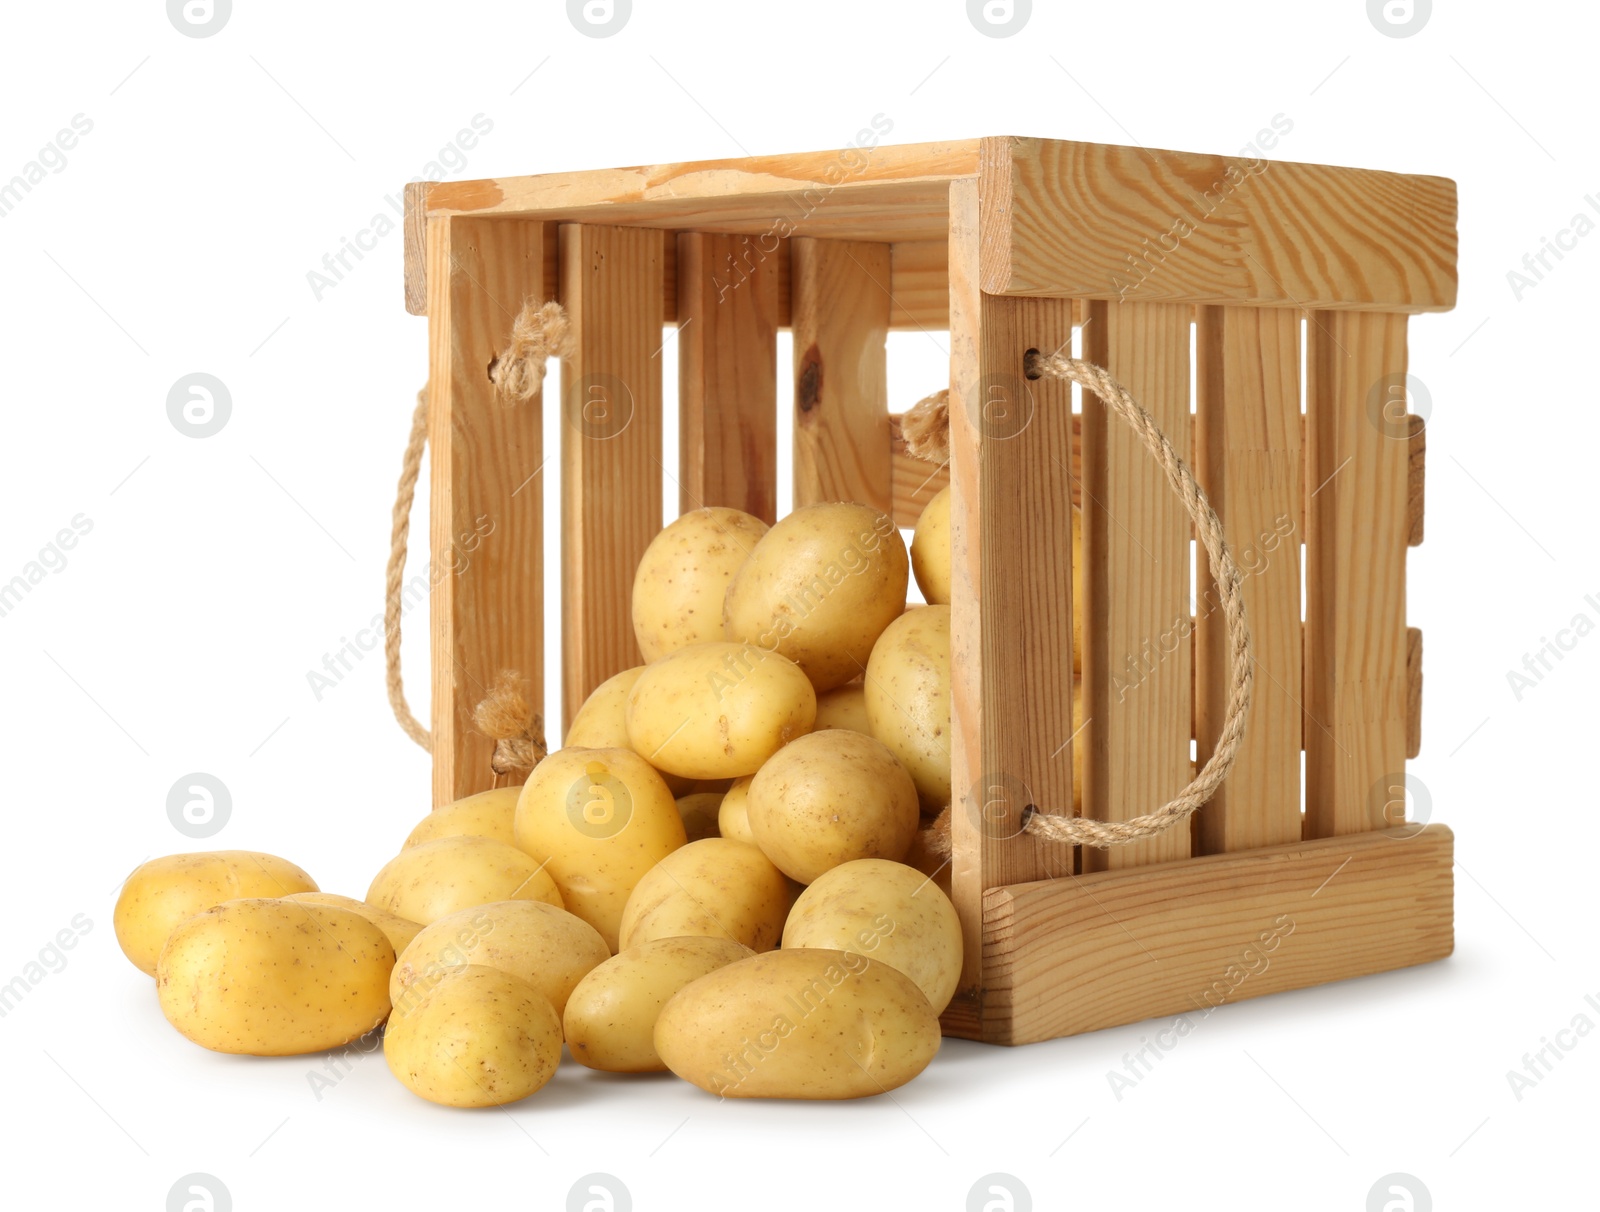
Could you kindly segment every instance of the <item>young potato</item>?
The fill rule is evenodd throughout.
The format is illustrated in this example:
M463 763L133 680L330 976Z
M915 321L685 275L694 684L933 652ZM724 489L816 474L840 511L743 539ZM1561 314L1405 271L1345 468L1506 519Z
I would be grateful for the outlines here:
M951 601L952 563L952 547L950 521L951 507L951 490L948 485L931 498L921 513L916 524L910 550L911 565L915 579L927 603L948 605Z
M950 606L927 606L909 610L883 633L869 660L865 682L865 701L872 734L885 744L912 774L923 811L932 815L951 802L951 762L950 749L951 703Z
M687 841L692 842L719 836L719 812L723 794L718 792L696 792L678 797L675 801L684 824Z
M674 937L651 940L623 951L592 970L573 991L563 1014L564 1036L574 1059L589 1068L613 1072L653 1072L667 1069L654 1046L654 1030L660 1012L666 1002L689 983L721 967L754 954L750 949L732 940L704 937Z
M515 823L519 846L544 861L564 899L566 908L596 928L612 951L616 949L622 912L635 883L660 860L687 842L683 821L668 788L654 768L633 750L568 748L549 755L531 773L523 789Z
M626 713L628 696L646 666L641 665L614 675L594 690L580 707L567 731L564 747L633 749L628 732ZM693 781L656 768L674 797L685 795L696 789Z
M418 1002L450 970L470 966L499 968L531 984L561 1013L572 990L585 974L611 956L611 948L591 925L563 909L539 901L508 901L473 907L440 919L422 930L399 956L389 981L389 996L397 1009L404 1010Z
M466 835L434 839L404 850L384 866L375 877L364 900L423 926L468 907L506 900L535 900L562 907L563 897L549 871L522 849L488 838Z
M654 939L689 936L731 938L759 953L778 945L792 898L784 875L756 846L721 838L711 838L691 843L667 856L638 882L623 913L619 941L623 950Z
M846 730L829 730L798 739L766 763L754 777L748 793L748 823L759 847L778 868L799 883L809 883L839 864L862 858L904 859L916 832L919 819L917 792L910 775L884 744L872 737Z
M156 978L159 1003L166 1018L188 1039L214 1051L269 1056L293 1055L339 1047L371 1031L389 1016L388 980L395 952L381 929L363 916L348 910L276 899L250 898L228 901L190 917L173 929L158 959Z
M726 965L687 985L666 1004L657 1020L654 1039L657 1052L670 1070L708 1092L724 1097L840 1099L873 1095L898 1088L922 1072L940 1048L939 1019L915 982L889 966L854 953L785 948Z
M421 819L404 842L403 849L442 837L467 835L485 837L515 846L513 823L516 804L521 788L517 785L478 793L439 807Z
M852 951L887 964L913 979L938 1015L948 1006L959 981L964 953L960 921L949 898L923 873L903 864L875 859L863 859L843 864L823 874L801 893L786 921L781 942L785 949L807 948Z
M784 657L748 644L717 641L685 647L647 667L629 694L626 718L633 749L666 770L695 779L733 778L752 774L787 742L812 730L817 703L811 683L796 665Z
M113 914L114 932L125 955L140 970L153 977L160 952L173 928L180 922L223 901L243 898L280 897L293 893L319 891L316 882L295 864L270 854L238 850L168 855L145 862L131 873L121 889Z
M687 512L663 529L648 546L637 568L632 590L632 618L637 642L646 662L651 662L690 644L723 639L722 609L728 584L769 527L762 520L742 511L726 507L707 507Z
M281 899L292 902L344 909L356 913L376 925L386 937L398 956L424 927L420 924L401 917L389 911L356 899L336 894L317 892L293 893Z
M470 1108L497 1106L517 1101L543 1088L558 1068L562 1043L560 1018L548 1000L525 981L499 969L471 966L451 970L414 1006L394 1016L384 1034L384 1056L391 1071L413 1094L446 1106Z
M817 695L817 714L813 731L836 728L871 734L865 703L865 688L863 683L850 683Z
M910 563L904 543L891 518L865 505L850 503L813 504L794 511L768 531L729 585L724 607L724 628L727 639L747 642L795 661L820 693L858 678L879 635L905 608Z
M754 835L750 829L748 817L748 790L754 776L745 776L735 781L721 800L718 812L718 833L723 838L756 845Z

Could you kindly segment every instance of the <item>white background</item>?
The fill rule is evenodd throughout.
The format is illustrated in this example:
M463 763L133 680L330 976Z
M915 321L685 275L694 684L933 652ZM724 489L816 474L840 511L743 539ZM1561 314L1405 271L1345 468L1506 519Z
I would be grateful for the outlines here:
M0 984L19 974L79 913L91 927L0 1024L8 1107L7 1205L161 1209L180 1174L214 1174L240 1209L407 1206L562 1208L575 1178L599 1170L625 1183L636 1207L963 1208L975 1179L999 1170L1027 1185L1035 1207L1364 1208L1373 1181L1394 1170L1417 1176L1440 1208L1572 1205L1558 1191L1592 1180L1600 1038L1588 1034L1519 1101L1505 1075L1581 1014L1600 1025L1594 918L1597 638L1585 638L1519 702L1506 675L1580 613L1600 623L1596 550L1594 349L1600 237L1584 239L1518 300L1505 275L1600 194L1593 125L1595 14L1590 6L1442 4L1414 37L1379 34L1361 2L1104 5L1042 3L1017 37L981 36L958 1L784 5L642 1L613 38L581 36L558 3L339 4L238 0L226 28L203 40L178 35L158 0L7 7L0 182L82 113L94 128L0 223L7 436L0 448L0 583L19 573L80 513L93 528L0 624L9 865L0 920ZM671 1077L613 1080L567 1064L545 1091L508 1111L452 1112L413 1098L372 1055L317 1099L306 1078L321 1058L261 1061L203 1053L163 1022L148 981L119 955L109 920L119 880L146 856L213 845L265 849L296 859L328 889L358 895L428 805L428 761L389 718L376 654L316 701L305 674L379 610L390 503L414 393L425 376L425 321L404 314L398 229L318 301L306 275L480 113L494 124L453 178L839 147L881 113L900 143L1012 132L1233 154L1282 113L1294 123L1272 157L1435 173L1461 184L1460 305L1412 323L1412 368L1431 392L1426 544L1410 555L1410 620L1427 633L1426 746L1412 768L1458 839L1456 955L1431 967L1224 1007L1119 1100L1106 1079L1151 1023L1010 1051L951 1041L924 1077L892 1096L846 1105L720 1103ZM193 844L167 821L167 790L190 771L213 773L232 791L232 819L215 840ZM205 441L179 434L165 413L168 388L194 370L219 376L233 398L227 426ZM943 343L915 333L894 343L897 408L944 380ZM411 617L405 668L425 719L427 644L421 610Z

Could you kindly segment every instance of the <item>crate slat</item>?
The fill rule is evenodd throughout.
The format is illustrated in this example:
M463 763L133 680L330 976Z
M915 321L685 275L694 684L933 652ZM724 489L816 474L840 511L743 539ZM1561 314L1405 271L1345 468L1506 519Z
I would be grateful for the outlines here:
M797 238L791 242L795 389L794 500L796 507L824 501L857 501L887 513L892 511L892 458L887 397L886 340L890 308L890 249L888 244Z
M503 346L525 297L539 294L544 280L545 225L534 220L431 219L426 242L430 263L430 509L433 777L435 805L492 787L492 743L473 726L472 711L500 669L517 669L534 689L543 687L543 516L540 480L529 481L542 465L542 398L507 407L486 375L488 365Z
M561 299L571 318L575 349L562 366L563 636L563 729L595 686L612 675L641 662L631 620L631 592L635 567L662 524L662 232L644 229L567 223L560 228Z
M776 519L777 455L777 384L778 262L758 255L749 237L707 233L681 233L677 238L680 447L680 510L687 511L707 506L733 506L772 524Z
M1267 994L1443 959L1453 951L1453 834L1443 825L1414 826L1193 859L1152 868L1111 872L990 890L985 903L985 1009L982 1038L999 1044L1021 1044L1159 1017L1186 1016L1192 1026L1219 1006ZM945 1027L951 1033L971 1024L946 1014Z
M1384 419L1385 385L1402 382L1407 368L1405 317L1386 313L1312 313L1308 326L1305 685L1306 831L1311 838L1383 828L1385 795L1373 791L1404 771L1406 744L1405 592L1409 442L1404 428Z
M890 327L895 329L940 330L949 328L948 239L921 241L900 241L891 245L891 295Z
M1071 338L1072 308L1069 300L1006 300L984 295L978 289L977 197L972 182L952 186L951 274L952 366L951 448L953 565L952 652L952 893L967 936L967 964L958 998L976 1003L983 888L1073 872L1073 847L1042 845L1021 831L1022 812L1030 802L1049 812L1072 812L1071 518L1068 466L1072 417L1068 385L1056 380L1025 381L1022 361L1028 348L1054 349Z
M1243 744L1228 779L1199 813L1199 842L1205 854L1235 851L1296 841L1301 837L1300 780L1302 675L1300 550L1302 485L1301 414L1299 410L1299 317L1289 310L1205 307L1197 318L1196 472L1224 526L1233 554L1245 576L1243 591L1255 658L1253 710ZM1195 730L1199 763L1210 758L1225 715L1229 668L1226 627L1204 550L1197 550Z
M1191 774L1193 660L1189 625L1189 555L1192 525L1163 472L1128 425L1112 415L1092 393L1083 393L1083 515L1085 583L1089 599L1083 665L1086 723L1081 740L1088 744L1084 773L1084 814L1102 820L1125 820L1154 811L1185 785ZM1185 459L1190 449L1189 377L1190 309L1184 305L1094 302L1083 332L1085 356L1117 377L1156 420ZM1190 850L1190 830L1178 826L1147 842L1084 853L1085 869L1098 870L1185 858Z
M1419 755L1422 741L1423 649L1423 632L1417 628L1408 628L1406 633L1407 725L1406 758L1413 759Z
M1407 423L1409 434L1408 463L1408 495L1407 502L1408 518L1407 541L1409 546L1420 546L1424 539L1426 441L1426 418L1408 414Z

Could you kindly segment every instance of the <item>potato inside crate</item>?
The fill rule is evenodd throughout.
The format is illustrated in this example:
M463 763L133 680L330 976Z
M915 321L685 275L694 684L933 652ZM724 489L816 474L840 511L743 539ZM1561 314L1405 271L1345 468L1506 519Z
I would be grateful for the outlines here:
M562 719L606 676L638 663L627 609L634 565L663 522L663 495L676 480L680 508L725 503L773 520L781 476L795 501L862 500L908 526L945 481L953 484L953 898L962 917L968 963L945 1032L1016 1044L1439 958L1452 950L1451 833L1440 824L1405 823L1405 762L1419 747L1421 641L1405 616L1405 549L1421 538L1421 425L1405 411L1407 316L1455 305L1455 186L1444 178L1048 140L1003 138L415 186L408 191L407 304L430 322L433 559L491 517L496 531L463 573L440 579L432 598L435 801L442 803L490 785L489 742L471 727L471 707L499 668L544 680L544 560L559 550ZM1125 821L1166 802L1217 743L1228 652L1205 565L1190 582L1192 527L1157 466L1092 393L1076 415L1065 383L1026 378L1025 353L1074 349L1124 382L1164 429L1210 495L1243 569L1255 660L1255 701L1244 746L1226 784L1188 823L1147 841L1106 850L1041 843L1023 827L1025 811L1072 812L1074 751L1082 763L1082 814ZM524 298L559 299L572 318L575 345L561 372L559 450L544 450L541 401L506 409L484 376ZM952 456L943 470L910 457L890 413L884 341L892 330L948 333ZM663 326L677 326L677 463L664 467ZM1082 505L1084 642L1073 652L1072 505ZM778 376L793 389L793 465L778 466ZM561 473L559 519L524 485L548 457ZM1232 984L1239 954L1271 937L1272 965ZM779 364L778 332L792 334L792 367Z

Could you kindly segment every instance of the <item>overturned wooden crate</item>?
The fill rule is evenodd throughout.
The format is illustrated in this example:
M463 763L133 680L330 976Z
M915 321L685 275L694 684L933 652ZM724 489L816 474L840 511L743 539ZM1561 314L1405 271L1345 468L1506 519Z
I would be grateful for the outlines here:
M1442 178L1046 140L1004 138L413 186L408 194L407 307L430 317L433 563L433 660L434 796L439 803L488 787L491 742L473 729L470 710L499 668L544 678L542 566L556 530L531 482L545 462L539 405L506 407L486 373L525 297L558 298L573 318L575 349L562 366L562 680L566 717L603 678L639 662L628 611L633 566L662 523L662 475L677 480L682 506L734 505L773 521L777 476L792 474L796 504L849 498L879 506L906 527L944 482L953 484L953 893L968 939L962 988L945 1016L945 1033L1003 1043L1029 1042L1437 959L1452 951L1452 835L1444 826L1406 821L1405 761L1418 747L1421 635L1405 626L1406 549L1421 538L1421 423L1406 413L1407 314L1450 309L1455 299L1455 185ZM1092 395L1075 418L1066 384L1025 377L1025 354L1073 347L1132 389L1198 470L1242 567L1257 664L1249 737L1226 785L1185 829L1112 851L1040 843L1021 829L1024 810L1071 811L1074 745L1084 752L1084 816L1123 821L1165 802L1209 755L1222 715L1224 650L1203 559L1191 602L1191 525L1156 465ZM895 328L950 330L953 457L939 470L906 455L886 399L885 338ZM680 465L662 467L663 325L676 323L679 347ZM794 467L776 466L777 331L794 332ZM1088 640L1073 673L1070 506L1082 502ZM1074 676L1082 679L1087 723L1073 736ZM463 540L493 528L465 561Z

